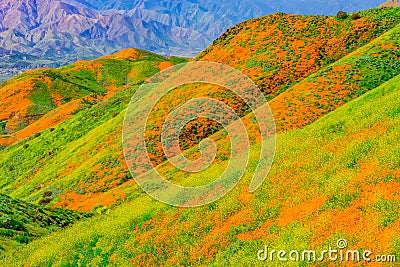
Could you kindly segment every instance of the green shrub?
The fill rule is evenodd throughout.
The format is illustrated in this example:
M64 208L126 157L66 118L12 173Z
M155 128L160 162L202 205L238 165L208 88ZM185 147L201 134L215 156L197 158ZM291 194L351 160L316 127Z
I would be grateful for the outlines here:
M7 230L0 229L0 236L11 237L15 236L14 235L14 232L12 230L6 229Z
M6 215L3 215L0 219L0 228L11 229L11 230L22 231L26 231L26 228L23 223L12 218Z
M51 197L53 193L51 192L53 191L48 191L44 193L43 192L43 197Z
M48 197L44 197L46 198L41 199L38 204L41 205L45 205L49 204L52 200L52 199Z
M345 19L349 16L348 15L347 13L343 11L339 11L337 14L337 18L341 19Z
M18 242L24 244L28 244L29 242L29 238L25 236L18 236L14 239Z
M359 13L355 13L351 15L351 19L353 20L357 20L361 18L361 15Z

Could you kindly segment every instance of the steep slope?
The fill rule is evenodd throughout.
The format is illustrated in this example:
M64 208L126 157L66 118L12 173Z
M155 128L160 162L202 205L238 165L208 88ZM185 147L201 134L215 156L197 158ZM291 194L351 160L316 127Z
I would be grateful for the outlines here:
M267 180L256 194L247 193L247 188L252 168L237 188L223 199L204 207L192 209L176 209L153 200L134 186L135 199L111 211L108 215L98 216L77 224L63 232L56 233L47 238L33 242L26 247L9 254L3 261L3 265L20 265L28 262L32 265L93 264L103 266L110 265L139 266L157 265L170 266L198 264L224 266L260 266L265 263L257 261L257 251L266 245L274 249L313 249L321 251L329 246L334 247L339 238L346 238L351 249L371 249L375 255L386 253L397 254L399 249L400 211L399 193L400 177L398 141L399 137L400 121L398 100L400 96L399 75L373 91L353 101L310 126L280 135L278 139L278 152L276 161ZM206 172L205 176L215 174L215 168ZM281 266L279 262L272 262L270 266ZM256 150L250 160L257 160ZM304 262L304 266L311 266L313 262ZM187 178L178 175L178 180Z
M41 206L34 205L13 199L0 193L0 253L4 252L21 245L28 243L32 240L56 230L59 230L71 225L78 220L90 217L92 214L82 214L71 211L59 209L53 210L45 208ZM51 194L47 193L45 196L49 197Z
M305 126L314 122L319 118L341 106L345 103L362 95L366 92L375 88L400 73L400 43L398 37L400 33L400 23L398 26L361 48L332 64L309 76L278 96L270 102L271 107L274 113L276 123L281 130L288 130Z
M256 83L271 99L297 82L323 67L332 63L358 48L366 44L384 32L392 28L400 22L400 9L374 9L360 12L361 18L356 20L350 18L340 19L334 17L312 16L300 16L288 15L280 13L243 22L227 31L210 46L201 53L196 59L200 60L213 61L229 65L241 71L253 79Z

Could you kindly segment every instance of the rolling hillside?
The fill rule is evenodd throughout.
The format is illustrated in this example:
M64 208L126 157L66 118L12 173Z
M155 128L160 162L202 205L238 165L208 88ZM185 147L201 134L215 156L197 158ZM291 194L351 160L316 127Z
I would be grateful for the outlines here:
M177 58L168 59L161 56L140 50L130 49L91 61L79 61L71 65L58 69L44 69L26 72L0 85L0 145L8 145L36 134L43 130L54 126L67 119L80 110L107 99L128 86L141 83L146 78L150 77L162 69L182 60Z
M177 209L159 203L143 193L135 185L132 193L136 198L102 215L76 224L71 228L34 242L10 255L2 263L6 265L20 265L28 262L32 265L94 264L102 266L111 265L137 266L160 265L169 266L184 265L242 266L248 264L255 266L260 264L256 257L256 252L266 244L277 249L292 249L292 245L305 249L311 248L320 249L334 244L338 238L346 238L352 248L367 248L380 253L397 253L400 247L397 234L400 229L399 197L400 171L398 163L398 150L400 118L398 105L400 76L397 76L378 88L337 110L312 125L300 130L291 131L279 136L277 159L268 180L255 195L247 192L248 174L232 193L213 204L196 209ZM204 175L215 175L215 168ZM280 262L269 266L280 266ZM257 157L255 152L251 158Z
M14 198L50 207L98 213L92 218L83 220L64 230L53 233L5 254L1 266L91 265L144 266L206 266L258 266L257 251L267 245L276 249L322 249L334 245L339 238L345 238L351 248L399 255L400 207L400 153L398 148L400 123L398 100L400 96L400 8L379 8L358 13L359 17L294 16L281 13L244 22L229 30L195 59L224 63L242 71L261 87L274 114L279 133L276 160L263 186L255 193L248 193L248 185L255 168L260 147L257 128L252 114L241 100L219 87L199 84L177 88L158 103L148 121L148 151L158 170L171 180L182 185L199 185L221 174L226 168L230 140L213 122L198 120L186 127L181 142L187 156L197 158L199 141L207 136L216 141L218 153L213 166L201 173L189 174L181 172L165 161L159 138L162 121L173 108L190 98L207 96L219 99L230 106L242 117L248 132L252 135L250 163L243 179L233 191L219 201L199 208L185 209L170 207L150 198L135 184L126 165L121 145L122 126L126 109L131 97L143 81L160 70L184 61L178 58L166 58L140 50L129 50L88 62L79 62L63 68L32 71L21 75L3 84L0 92L0 116L7 123L0 124L15 139L0 150L0 191ZM51 107L38 113L32 106ZM27 122L25 114L34 117ZM305 261L303 266L316 266ZM277 262L271 266L282 266Z
M32 135L29 139L4 151L0 164L4 170L0 175L2 191L15 197L38 202L41 198L41 193L47 189L59 191L50 204L89 211L98 206L107 206L122 200L126 197L124 190L115 189L116 185L125 183L130 177L124 161L120 143L121 128L124 110L135 87L122 91L113 97L96 105L90 104L91 108L83 110L59 127L52 127L43 122L43 128L50 128L40 134ZM307 125L354 98L388 80L400 72L400 67L391 58L398 57L398 42L396 37L400 29L396 27L365 46L360 48L332 65L328 65L295 85L270 102L277 124L278 130L282 131ZM215 87L201 88L194 86L180 91L180 97L176 99L175 94L167 95L162 105L172 108L180 102L193 96L214 96L220 93ZM153 161L159 164L164 160L157 136L161 133L159 127L152 128L147 139L154 143ZM383 17L380 12L389 13L399 12L398 9L368 11L368 13ZM339 73L347 78L357 75L358 79L340 79L340 84L335 80ZM229 100L230 104L240 113L242 106L237 102ZM123 53L123 58L132 54L135 59L135 50ZM253 129L251 115L246 120L249 128ZM343 66L347 66L355 74L347 75ZM132 80L139 76L138 84L142 79L139 73L133 72ZM119 86L125 89L124 78L119 78ZM324 90L327 86L334 86L335 93ZM155 112L154 118L162 118L166 115ZM157 71L153 64L153 69L147 74L147 78ZM287 69L282 69L278 75L286 76ZM216 134L213 138L224 140L222 135ZM317 88L309 93L307 88ZM122 56L113 56L115 61ZM166 59L160 58L157 65ZM355 64L358 68L351 68L351 64ZM247 114L244 109L243 116ZM115 191L110 195L109 191Z

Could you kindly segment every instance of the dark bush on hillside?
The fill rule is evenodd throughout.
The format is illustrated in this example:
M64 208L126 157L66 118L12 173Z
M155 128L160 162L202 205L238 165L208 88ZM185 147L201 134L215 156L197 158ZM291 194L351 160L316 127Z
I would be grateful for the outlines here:
M26 227L20 222L14 219L7 216L2 216L0 219L0 228L8 229L18 231L26 231Z
M14 232L13 231L8 229L4 230L0 229L0 236L11 237L15 236L14 235Z
M341 19L345 19L349 16L348 15L347 13L343 11L339 11L337 14L337 18Z
M357 20L361 18L361 15L359 13L355 13L351 15L351 19L353 20Z
M43 193L43 197L51 197L53 193L50 191L45 192Z
M49 204L52 200L51 198L47 197L46 197L42 199L37 203L40 205L45 205Z
M29 242L29 238L25 236L17 236L15 239L16 241L22 244L28 244Z

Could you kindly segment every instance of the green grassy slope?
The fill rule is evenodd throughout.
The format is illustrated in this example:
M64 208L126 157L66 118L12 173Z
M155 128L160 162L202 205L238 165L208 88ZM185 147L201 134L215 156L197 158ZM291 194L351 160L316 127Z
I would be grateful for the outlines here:
M45 208L42 206L33 205L28 203L13 199L5 195L0 194L0 252L8 251L22 244L26 244L32 240L56 230L59 230L71 225L75 222L81 219L90 217L90 214L81 214L73 211L58 209L53 210Z
M279 136L276 161L266 181L256 194L248 194L246 190L252 171L251 163L246 176L232 193L213 204L196 209L177 209L159 203L143 193L134 201L123 204L110 212L78 223L63 232L58 232L14 252L3 261L3 265L17 266L28 262L34 266L89 265L106 266L107 264L144 266L149 264L169 266L199 264L209 264L217 266L227 266L262 265L257 261L256 252L266 244L276 249L306 249L311 248L322 249L329 245L333 246L338 238L347 238L351 247L370 249L378 253L397 253L400 245L397 234L400 228L399 197L400 176L399 147L400 111L398 101L400 94L400 75L380 87L353 101L304 129L292 131ZM252 153L251 160L255 160L256 153ZM277 263L268 266L281 266Z
M124 172L121 160L117 162L113 154L121 154L120 147L120 139L123 111L129 102L135 87L131 89L121 92L109 100L82 111L69 120L54 128L43 131L39 137L32 137L13 146L3 151L0 166L2 170L1 185L3 192L19 198L24 198L30 201L40 201L43 192L48 191L54 192L52 197L56 198L65 191L70 190L78 191L85 189L76 187L78 182L88 180L88 184L94 185L94 172L91 168L97 165L103 166L105 169L112 166L120 169L120 172ZM115 148L104 140L104 138L111 139L118 144ZM115 173L115 179L119 179L119 173Z

